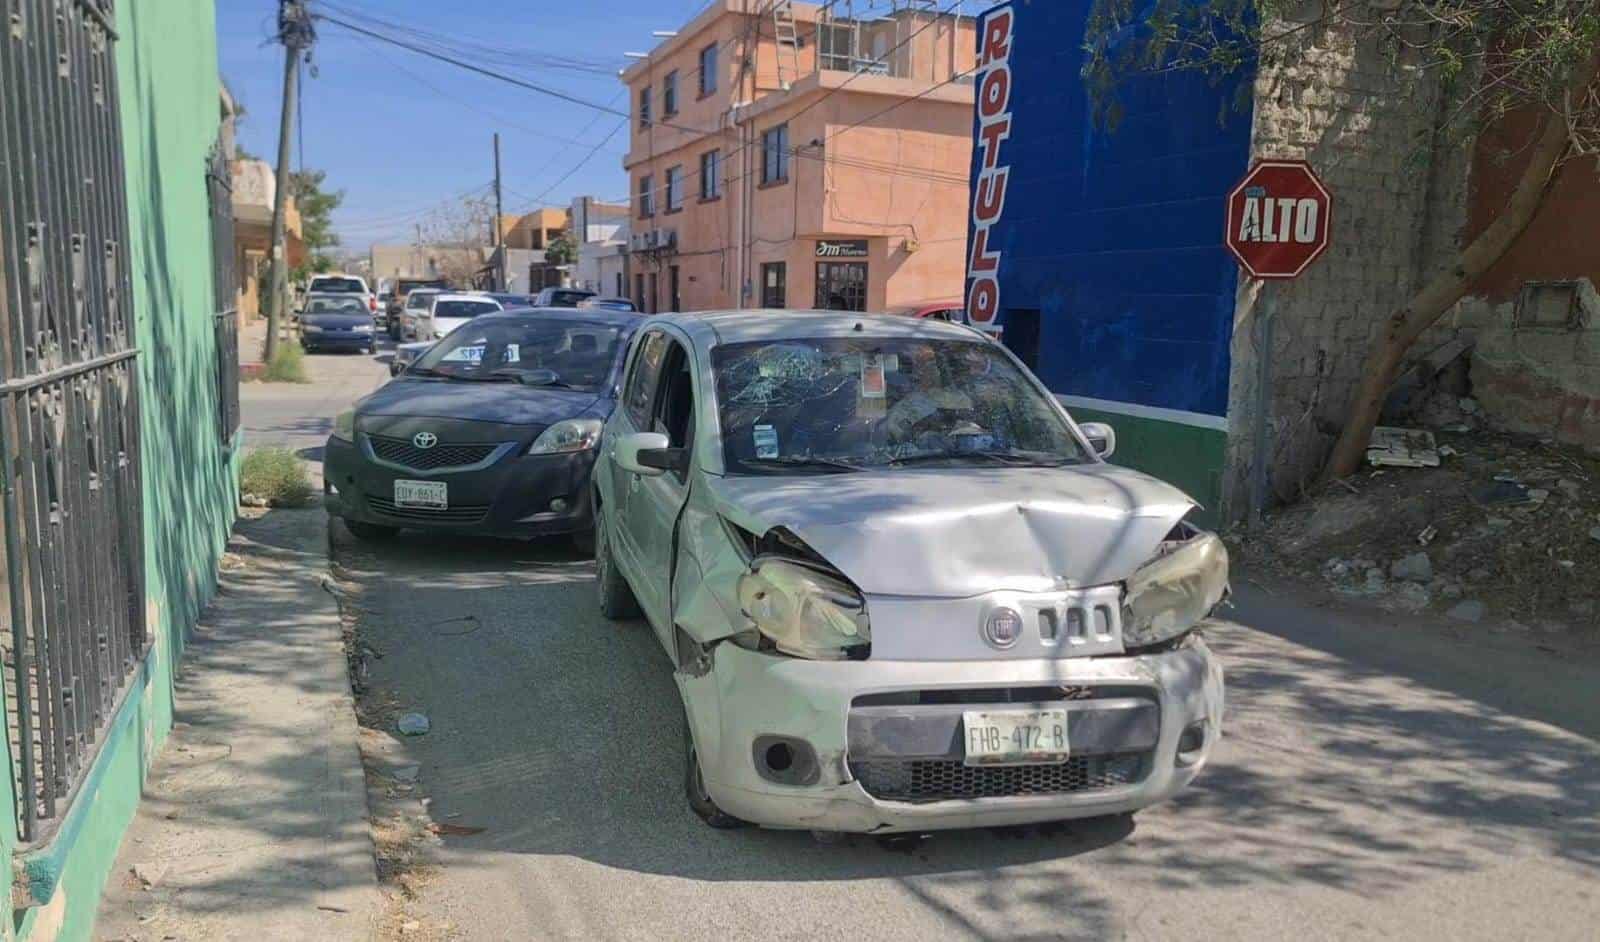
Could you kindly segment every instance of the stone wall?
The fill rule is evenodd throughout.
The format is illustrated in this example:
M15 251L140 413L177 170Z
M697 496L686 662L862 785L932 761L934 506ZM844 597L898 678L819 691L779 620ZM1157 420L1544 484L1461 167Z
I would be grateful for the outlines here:
M1398 68L1386 52L1325 31L1261 67L1256 79L1251 157L1308 160L1334 196L1330 249L1301 278L1266 289L1276 292L1275 338L1272 347L1270 500L1294 500L1315 479L1341 426L1369 349L1389 314L1453 254L1461 224L1466 162L1461 150L1436 141L1442 95L1438 87L1403 60ZM1226 516L1236 520L1246 513L1257 397L1256 315L1262 303L1260 284L1241 283L1236 307L1229 400L1229 457L1225 488Z

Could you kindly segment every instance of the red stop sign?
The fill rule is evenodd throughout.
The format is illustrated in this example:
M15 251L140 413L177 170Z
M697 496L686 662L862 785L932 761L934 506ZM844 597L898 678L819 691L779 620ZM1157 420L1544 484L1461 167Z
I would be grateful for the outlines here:
M1306 162L1294 160L1263 160L1256 163L1228 196L1226 244L1247 272L1257 279L1293 279L1306 269L1328 246L1331 218L1331 196Z

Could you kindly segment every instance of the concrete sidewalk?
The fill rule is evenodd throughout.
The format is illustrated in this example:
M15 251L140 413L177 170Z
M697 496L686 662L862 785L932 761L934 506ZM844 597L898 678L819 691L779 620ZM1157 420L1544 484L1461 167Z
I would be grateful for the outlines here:
M371 938L380 905L352 699L346 673L337 601L322 585L327 568L327 520L320 509L270 511L237 524L224 561L220 593L191 638L176 686L177 725L150 775L136 820L126 835L100 910L96 938L134 940L259 939L338 940Z

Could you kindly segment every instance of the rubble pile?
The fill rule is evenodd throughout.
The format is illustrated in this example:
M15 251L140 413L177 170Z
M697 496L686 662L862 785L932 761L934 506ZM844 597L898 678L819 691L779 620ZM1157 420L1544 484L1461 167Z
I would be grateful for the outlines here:
M1367 599L1388 609L1413 612L1432 610L1466 624L1487 620L1514 630L1600 633L1600 459L1551 444L1452 424L1436 431L1438 466L1377 466L1323 488L1310 499L1271 518L1260 532L1241 531L1232 537L1243 565L1318 584L1344 597Z

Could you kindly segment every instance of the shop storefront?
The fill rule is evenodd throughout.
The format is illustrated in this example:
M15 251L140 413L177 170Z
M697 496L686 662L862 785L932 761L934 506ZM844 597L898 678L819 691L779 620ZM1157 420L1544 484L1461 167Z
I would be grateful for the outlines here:
M867 239L818 239L815 248L815 293L814 306L818 309L857 311L867 311L869 266L867 260L869 253L869 244Z

